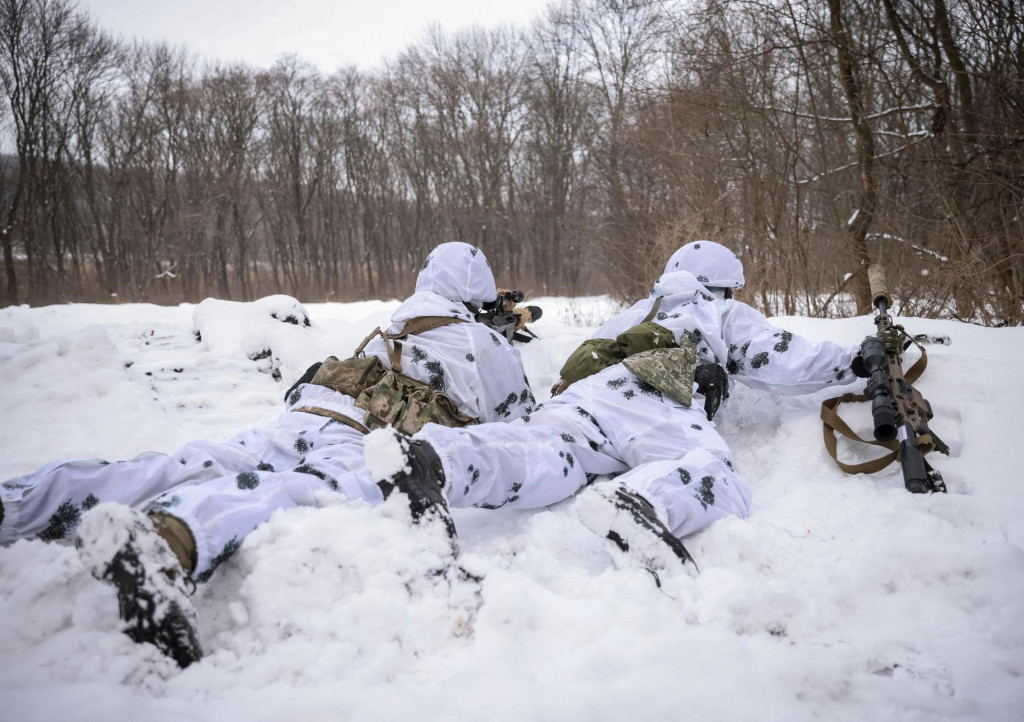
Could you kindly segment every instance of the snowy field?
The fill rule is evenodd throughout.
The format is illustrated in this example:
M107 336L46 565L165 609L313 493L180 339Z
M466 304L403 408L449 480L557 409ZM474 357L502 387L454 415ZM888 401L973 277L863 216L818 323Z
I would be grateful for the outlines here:
M72 546L23 541L0 550L0 721L69 720L754 720L758 721L1024 720L1024 393L1024 328L986 329L947 321L901 319L912 332L951 336L952 346L931 346L929 367L919 385L935 409L934 430L951 446L951 456L933 458L949 486L948 495L910 496L896 466L870 478L844 476L825 453L817 410L828 392L790 399L737 387L716 419L755 495L749 520L728 519L685 541L702 573L664 575L662 590L578 522L573 500L538 512L455 510L466 569L484 578L479 592L429 583L417 574L426 541L390 510L324 497L322 507L281 512L243 542L240 552L194 595L207 657L182 673L152 647L136 645L118 631L115 592L88 575ZM284 390L309 364L330 354L346 356L375 325L385 324L397 301L307 305L310 327L274 321L272 301L248 305L213 301L177 307L72 305L0 309L0 480L22 475L55 458L128 458L147 450L170 452L192 438L220 439L279 414ZM616 308L608 299L530 299L546 312L534 329L542 339L520 347L537 397L544 400L567 354ZM868 317L839 320L776 319L777 324L810 338L855 344L875 328ZM868 410L844 412L868 436ZM841 445L845 460L871 456Z

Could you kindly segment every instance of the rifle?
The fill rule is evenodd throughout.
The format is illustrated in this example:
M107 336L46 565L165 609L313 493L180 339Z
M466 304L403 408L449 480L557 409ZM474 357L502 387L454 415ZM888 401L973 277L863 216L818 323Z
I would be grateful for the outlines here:
M894 460L900 460L906 489L912 493L947 492L941 474L928 463L924 455L935 449L948 456L949 448L927 425L933 416L931 405L913 385L927 366L927 357L919 337L910 336L901 325L894 324L888 313L891 303L883 267L874 263L868 270L873 306L878 312L874 319L876 334L865 338L861 345L861 354L853 360L852 369L856 375L867 379L864 396L849 394L823 402L821 414L824 426L826 447L841 469L850 473L870 473L882 469ZM889 455L858 465L848 465L839 461L836 455L836 440L833 429L854 440L884 446L892 451ZM871 400L874 442L861 439L834 412L841 402ZM919 360L904 374L902 366L902 354L913 343L922 351ZM948 338L939 342L949 344Z
M521 290L498 289L498 295L494 301L483 304L482 309L475 314L477 321L484 324L505 336L509 342L517 341L525 343L538 337L526 326L542 317L542 310L537 306L518 306L526 298Z

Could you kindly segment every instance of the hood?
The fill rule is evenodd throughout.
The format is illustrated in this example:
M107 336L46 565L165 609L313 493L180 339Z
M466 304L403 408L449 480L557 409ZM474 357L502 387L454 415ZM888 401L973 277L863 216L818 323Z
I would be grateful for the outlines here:
M615 338L624 331L644 320L650 313L657 297L662 299L653 320L670 331L678 343L686 335L697 347L699 363L724 363L729 350L721 334L722 314L734 302L717 300L691 273L681 271L663 274L657 281L650 296L639 301L610 320L594 334L594 338Z
M437 246L425 259L418 276L415 289L417 293L430 292L451 301L469 303L478 308L483 304L494 300L497 295L495 280L485 256L481 250L472 245L460 242L449 242Z
M388 332L397 333L411 319L426 316L440 316L458 318L471 322L475 320L474 316L461 302L454 302L444 297L430 291L418 291L401 303L392 315Z
M669 274L680 271L687 271L706 287L715 287L736 289L744 286L744 276L742 264L733 252L721 244L712 241L700 240L685 245L676 251L667 262L664 273Z
M677 271L662 274L655 283L650 294L651 298L659 296L668 298L687 294L690 298L697 294L704 296L706 300L714 300L704 285L688 271Z

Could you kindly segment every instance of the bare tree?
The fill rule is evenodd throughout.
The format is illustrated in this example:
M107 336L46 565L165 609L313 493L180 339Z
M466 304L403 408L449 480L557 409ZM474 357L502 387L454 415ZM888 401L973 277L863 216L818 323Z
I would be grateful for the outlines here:
M14 242L11 234L18 234L26 254L30 273L36 257L43 250L37 246L39 230L35 216L44 194L44 176L48 159L45 154L47 128L57 99L58 86L69 61L70 34L76 21L73 4L67 0L4 0L0 6L0 82L10 102L18 160L18 176L0 229L7 275L7 298L12 304L18 301L18 287L13 255Z
M584 80L584 58L569 25L556 9L551 9L546 19L536 23L530 37L530 48L533 59L527 70L524 177L520 193L530 208L529 247L533 249L535 273L546 292L567 285L573 294L583 291L588 258L584 251L595 230L586 212L590 158L587 139L593 135L592 96Z
M702 237L734 246L748 269L747 297L768 313L839 314L868 303L863 267L868 259L886 261L908 311L994 323L1024 323L1024 139L1024 26L1020 0L981 3L953 0L575 0L554 6L528 30L434 31L376 72L347 69L326 77L296 57L285 57L269 70L206 65L187 51L113 41L65 0L0 0L0 74L16 157L0 159L0 237L8 302L90 298L194 301L208 294L249 299L266 292L291 292L308 299L397 295L408 285L424 252L440 241L463 240L484 246L500 280L551 293L609 290L623 297L643 293L673 247Z

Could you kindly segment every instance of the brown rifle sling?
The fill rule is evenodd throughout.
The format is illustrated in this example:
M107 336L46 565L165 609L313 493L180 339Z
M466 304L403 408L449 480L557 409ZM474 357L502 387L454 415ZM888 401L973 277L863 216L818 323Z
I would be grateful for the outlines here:
M839 467L848 474L867 473L875 473L884 469L899 458L899 443L895 440L884 442L872 439L863 439L850 428L838 415L838 406L843 403L865 402L869 399L863 394L848 393L841 396L828 399L822 402L820 414L823 424L824 443L827 451ZM836 432L854 441L886 448L889 452L881 457L858 464L848 464L838 460ZM927 355L923 346L915 341L922 355L904 375L906 381L912 385L920 377L927 366ZM917 437L916 443L923 453L928 453L934 449L934 443L928 433Z
M409 320L399 332L392 334L384 331L379 327L375 328L362 342L352 356L357 357L361 355L366 345L376 336L381 336L387 348L391 369L401 374L401 358L402 340L410 335L417 335L436 328L456 323L465 323L466 319L440 316L421 316Z
M646 323L653 320L655 316L660 308L664 296L658 296L655 300L651 310L650 311L641 322L641 324Z

